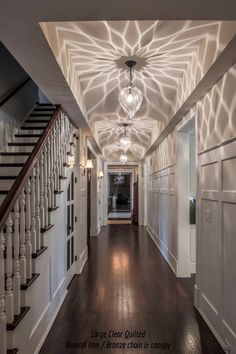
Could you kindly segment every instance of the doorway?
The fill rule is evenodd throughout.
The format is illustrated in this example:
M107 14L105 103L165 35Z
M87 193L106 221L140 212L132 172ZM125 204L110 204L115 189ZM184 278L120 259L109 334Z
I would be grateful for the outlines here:
M176 178L177 184L176 188L177 194L177 226L178 254L177 277L191 277L192 274L196 273L196 193L197 185L196 150L196 134L195 117L192 117L182 124L177 131L177 155Z
M115 220L119 219L126 220L131 220L132 200L132 192L131 188L132 184L132 172L109 172L108 175L108 220Z

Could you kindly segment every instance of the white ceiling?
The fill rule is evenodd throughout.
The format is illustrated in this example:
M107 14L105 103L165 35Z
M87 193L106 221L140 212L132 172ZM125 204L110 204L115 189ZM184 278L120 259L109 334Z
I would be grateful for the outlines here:
M118 160L120 152L119 141L123 133L122 123L127 121L127 116L120 106L118 96L120 89L126 86L129 78L125 64L125 60L134 59L137 63L134 72L134 84L144 93L144 99L141 107L127 129L132 142L128 155L130 160L139 160L143 157L151 142L152 132L160 130L168 123L169 117L180 81L192 61L204 44L216 40L221 25L220 21L213 22L209 21L90 21L88 22L58 22L41 24L42 29L62 71L93 133L96 137L106 159L111 160Z
M225 2L218 0L211 0L199 2L199 0L175 0L138 0L134 2L123 0L112 2L108 0L101 0L92 4L86 0L75 1L71 0L64 1L60 0L55 1L41 0L37 2L30 2L26 0L14 3L1 1L0 23L0 39L21 65L53 103L61 103L71 116L75 123L81 127L88 136L96 152L100 151L97 141L99 140L106 154L110 154L111 158L115 158L115 152L113 148L116 144L119 131L113 135L114 139L110 138L112 130L105 122L110 119L110 115L104 119L95 116L93 109L88 115L88 121L85 120L78 103L79 92L75 95L62 72L43 34L39 24L43 22L62 22L66 25L83 21L119 21L134 20L145 21L149 20L154 22L158 19L169 21L192 19L193 20L236 20L236 5L235 0L228 0L226 7ZM146 149L145 143L148 139L151 129L156 132L161 130L166 111L164 114L154 118L145 117L148 121L148 129L144 130L145 122L136 122L135 128L144 134L140 142L138 141L131 157L142 155ZM232 62L235 51L231 45L231 61L227 61L229 56L224 56L224 61L216 68L221 75ZM88 89L89 105L93 108L95 100ZM203 88L194 94L194 100L202 96ZM213 84L216 76L214 72L213 76L207 83L208 87ZM88 83L89 79L84 78L84 86ZM90 128L90 123L95 134L95 139ZM153 123L159 129L153 130ZM123 33L122 26L118 31ZM132 138L135 140L136 132ZM79 104L84 110L84 105ZM113 121L117 120L116 114ZM158 102L160 107L162 102Z

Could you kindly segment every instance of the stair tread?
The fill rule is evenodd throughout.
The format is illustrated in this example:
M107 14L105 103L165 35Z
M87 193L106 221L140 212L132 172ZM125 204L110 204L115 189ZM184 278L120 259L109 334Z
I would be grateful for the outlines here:
M7 144L9 145L7 146L35 146L36 144L37 143L27 142L12 142Z
M41 228L41 232L44 233L48 231L53 227L55 226L52 224L49 225L44 228Z
M5 163L0 163L0 167L20 167L24 166L24 163L20 163L22 162L18 163L18 162L9 163L5 162L7 163L3 162Z
M54 206L47 209L49 210L47 211L51 212L56 210L60 207L58 206Z
M45 127L39 126L35 127L37 126L23 126L19 129L24 130L35 130L35 131L39 130L43 131L44 129L43 128Z
M31 120L33 119L29 119L25 120L25 123L31 123L35 124L42 123L47 123L51 120L49 119L45 120L41 119L37 119Z
M66 176L61 176L60 174L59 179L64 180L68 179L67 178Z
M15 134L16 139L17 138L22 138L24 137L29 138L27 137L33 138L37 138L41 137L42 134L27 134L21 133L23 134Z
M6 151L8 152L1 152L0 155L3 156L26 156L30 155L30 152L27 152L23 151L25 152L13 151L14 152L10 151L12 152Z
M55 194L59 194L63 193L63 190L55 190L54 192Z
M17 178L18 177L13 175L9 175L1 176L0 174L0 180L13 180Z
M63 163L64 168L65 167L69 167L68 168L71 166L67 163Z
M46 103L37 102L35 103L39 106L44 106L42 107L47 106L54 107L55 109L55 106L51 103L50 102Z
M32 276L32 278L31 279L27 279L26 284L22 284L21 286L21 290L27 290L39 276L41 274L37 273L33 273Z
M30 117L49 117L49 118L54 114L52 113L44 113L40 112L42 113L38 112L34 112L30 114Z
M34 110L34 112L44 112L51 113L49 112L54 113L56 109L56 108L51 107L53 108L45 107L36 107Z
M27 306L24 307L21 307L21 311L19 315L14 315L14 319L12 323L8 323L7 326L7 330L10 331L14 330L19 324L29 310L31 308Z
M0 190L0 195L7 195L9 191L10 190Z
M15 354L20 350L17 348L13 348L15 349L7 349L7 354Z
M41 248L41 249L37 251L37 252L32 254L32 258L34 259L38 257L48 249L49 248L44 246L42 247Z

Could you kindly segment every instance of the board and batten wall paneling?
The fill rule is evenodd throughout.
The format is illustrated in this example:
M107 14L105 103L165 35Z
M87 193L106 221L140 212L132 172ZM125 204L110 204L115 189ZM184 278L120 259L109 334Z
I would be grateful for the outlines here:
M236 354L236 271L235 267L236 251L236 181L235 177L236 167L236 141L234 141L210 151L203 153L199 155L199 191L198 196L199 212L198 219L199 223L198 228L199 249L198 260L200 265L197 284L198 300L197 306L200 312L206 320L225 349L229 346L231 354Z
M176 211L175 184L175 168L174 165L157 172L148 177L148 202L147 225L147 230L169 264L174 272L176 272L177 266L177 249L176 224L176 216L175 209Z

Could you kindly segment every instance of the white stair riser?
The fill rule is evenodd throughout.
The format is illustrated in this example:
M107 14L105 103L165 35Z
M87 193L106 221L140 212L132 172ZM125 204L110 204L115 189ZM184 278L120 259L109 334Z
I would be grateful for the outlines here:
M37 143L37 142L39 139L39 137L16 137L14 141L14 142L21 143L21 142L24 143Z
M0 163L25 163L27 160L29 156L0 156ZM2 171L1 170L5 167L0 167L0 176L2 175Z
M24 127L31 127L35 126L45 128L47 126L48 122L42 123L32 123L34 122L30 123L32 122L28 122L24 124Z
M34 147L35 146L8 146L5 150L5 152L32 152L32 151Z
M23 167L0 167L0 176L9 176L7 175L13 176L17 176L20 172L22 168Z
M1 180L0 178L0 190L10 190L10 189L14 182L15 181L11 179L9 180Z

